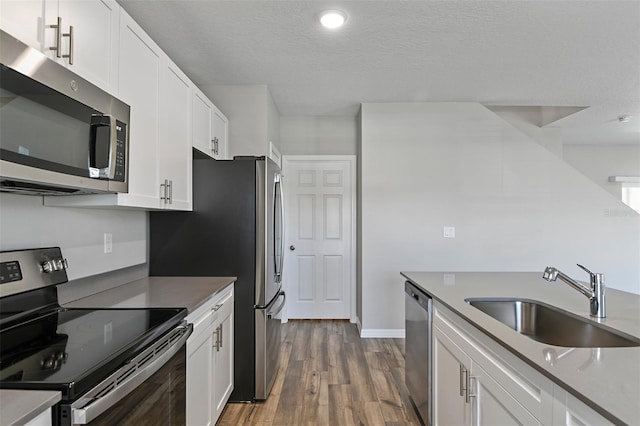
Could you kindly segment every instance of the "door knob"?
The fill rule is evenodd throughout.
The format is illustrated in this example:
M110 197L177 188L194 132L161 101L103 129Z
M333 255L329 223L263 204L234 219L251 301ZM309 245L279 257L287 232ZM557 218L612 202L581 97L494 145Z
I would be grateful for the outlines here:
M292 251L296 251L294 250L296 249L294 245L290 245L289 249Z

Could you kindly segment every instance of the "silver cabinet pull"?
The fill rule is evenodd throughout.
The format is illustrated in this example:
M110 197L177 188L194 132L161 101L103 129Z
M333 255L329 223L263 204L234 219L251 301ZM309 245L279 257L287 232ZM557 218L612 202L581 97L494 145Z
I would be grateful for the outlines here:
M472 392L471 381L472 379L476 380L476 377L471 376L470 372L468 371L467 370L466 381L466 386L465 403L469 404L471 402L471 398L475 397L476 395Z
M160 200L161 200L165 203L163 204L167 204L168 200L168 180L166 179L163 181L165 182L160 184L162 194L161 195Z
M214 137L213 141L212 139L213 145L213 151L214 155L218 155L219 153L219 139L216 137Z
M171 204L172 204L172 180L169 180L168 187L168 203Z
M61 44L62 40L61 21L61 17L57 17L57 24L50 25L47 27L56 29L56 34L55 41L56 45L54 46L49 47L49 50L57 52L56 53L56 57L60 58L61 56Z
M213 333L216 335L215 340L213 346L216 350L216 352L220 352L219 351L222 346L222 325L218 325Z
M471 376L470 371L461 364L460 365L460 376L459 374L460 383L459 381L460 396L464 398L466 404L470 404L471 398L477 396L474 394L472 394L471 387L471 380L476 378Z
M60 57L64 58L68 58L70 66L71 65L73 65L74 43L74 35L73 26L69 26L69 32L67 33L62 34L63 37L69 37L69 53Z
M216 304L218 305L215 305L210 309L215 312L219 310L223 305L221 304Z

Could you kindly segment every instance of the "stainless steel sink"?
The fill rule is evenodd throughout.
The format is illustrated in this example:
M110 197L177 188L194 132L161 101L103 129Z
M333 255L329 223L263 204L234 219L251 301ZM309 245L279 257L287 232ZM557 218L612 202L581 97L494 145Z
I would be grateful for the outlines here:
M588 319L579 317L571 313L534 300L494 298L467 298L466 302L518 332L532 339L546 344L567 347L629 347L640 346L640 339L611 329Z

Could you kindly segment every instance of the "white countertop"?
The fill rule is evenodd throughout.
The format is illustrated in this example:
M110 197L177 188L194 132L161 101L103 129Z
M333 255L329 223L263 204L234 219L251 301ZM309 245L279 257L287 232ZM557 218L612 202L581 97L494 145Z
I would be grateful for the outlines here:
M590 320L588 298L560 281L550 283L542 279L542 273L492 272L401 272L404 276L434 298L475 326L530 365L594 409L617 423L640 425L640 347L618 348L575 348L552 364L546 360L543 350L553 349L560 355L572 348L552 346L535 341L519 333L465 302L465 298L490 297L509 297L530 299L546 303ZM606 292L607 302L607 317L597 322L636 337L640 338L640 296L608 288ZM595 350L600 351L597 360L594 354Z
M221 291L235 281L237 277L147 277L64 304L65 308L147 308L184 307L191 313L204 303L207 299Z
M24 424L32 420L37 416L61 400L61 393L57 391L46 391L16 390L2 389L0 392L0 425L4 426Z

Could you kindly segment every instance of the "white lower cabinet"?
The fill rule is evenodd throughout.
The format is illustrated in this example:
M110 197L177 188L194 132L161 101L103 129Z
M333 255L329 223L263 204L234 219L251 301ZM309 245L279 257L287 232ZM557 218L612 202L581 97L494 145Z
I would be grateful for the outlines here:
M434 425L565 425L612 425L606 418L528 365L456 314L434 300L433 335L433 383Z
M194 330L187 343L186 388L187 412L186 424L194 426L214 425L219 417L233 389L233 308L234 300L233 285L220 294L213 297L202 306L188 316L187 320L194 325Z
M553 389L552 383L504 349L490 344L489 338L478 331L474 332L461 318L436 303L433 322L434 356L434 425L529 425L552 424L551 412Z
M50 407L44 411L31 420L24 424L24 426L52 426L52 411Z

